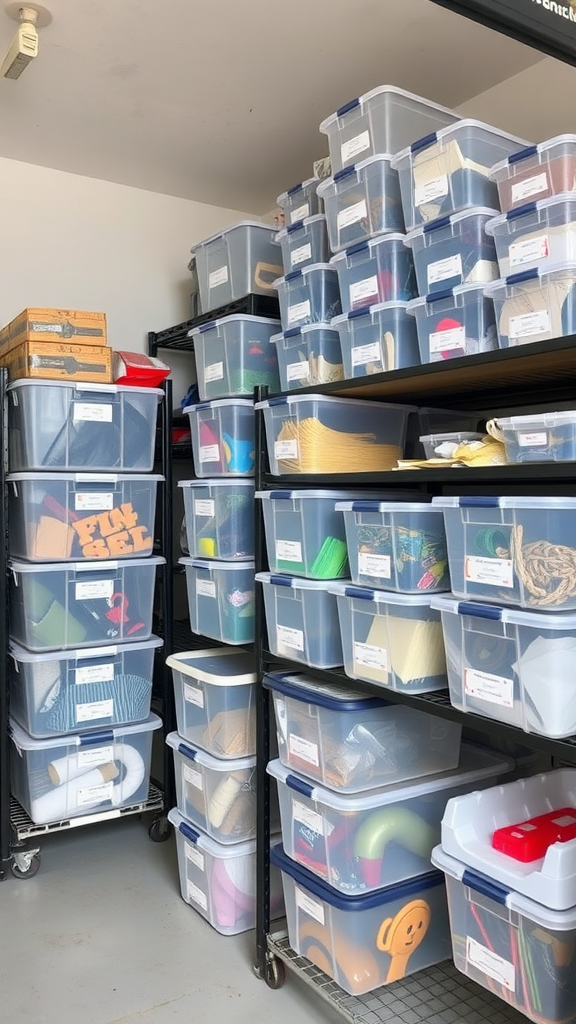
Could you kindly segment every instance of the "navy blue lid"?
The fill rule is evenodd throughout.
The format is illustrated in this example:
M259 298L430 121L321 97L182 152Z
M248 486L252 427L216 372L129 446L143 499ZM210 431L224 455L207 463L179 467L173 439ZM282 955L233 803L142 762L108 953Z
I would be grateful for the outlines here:
M505 279L505 285L512 285L532 280L535 280L539 278L539 273L537 268L523 271L510 275Z
M467 615L495 621L500 621L502 616L502 608L495 606L491 606L479 603L462 601L458 603L457 612L461 615Z
M432 293L428 293L425 299L426 303L432 303L440 300L447 299L453 299L454 295L453 289L445 289L440 291Z
M110 729L105 730L99 730L92 732L81 733L79 737L80 742L79 745L84 747L104 744L108 745L114 742L114 732Z
M304 220L300 219L287 226L286 229L287 233L290 234L296 231L301 230L304 226Z
M527 158L537 155L538 151L538 147L536 145L532 145L512 154L508 158L508 164L512 165Z
M285 275L284 281L291 282L300 278L302 278L303 274L301 269L297 269L292 271Z
M294 327L284 331L284 338L291 338L303 335L300 327Z
M366 306L358 307L352 310L347 314L347 319L351 320L368 315L370 315L370 305L364 305Z
M338 697L338 687L334 685L334 696L327 692L327 688L315 689L323 685L308 678L303 674L279 671L265 675L262 685L266 688L276 691L305 703L343 712L353 712L370 710L381 707L388 706L391 702L380 698L358 695L354 697Z

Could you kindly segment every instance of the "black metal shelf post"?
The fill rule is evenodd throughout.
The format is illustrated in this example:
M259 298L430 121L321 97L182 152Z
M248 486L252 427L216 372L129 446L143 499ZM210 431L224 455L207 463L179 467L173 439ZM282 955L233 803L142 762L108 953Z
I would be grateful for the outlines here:
M7 489L6 482L8 459L7 403L6 399L7 371L3 367L0 372L0 496L2 515L0 550L0 662L2 668L2 676L0 682L0 880L6 878L11 860L10 782L9 704L8 691L8 591L7 562L8 540Z

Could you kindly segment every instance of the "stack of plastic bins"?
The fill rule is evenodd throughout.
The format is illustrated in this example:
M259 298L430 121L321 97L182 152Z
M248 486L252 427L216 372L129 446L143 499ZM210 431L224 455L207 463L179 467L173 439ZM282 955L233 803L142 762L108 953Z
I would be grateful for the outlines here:
M173 677L177 730L166 738L174 753L177 805L168 815L176 830L181 897L221 934L236 934L254 927L256 907L256 803L255 780L256 726L255 705L256 675L253 655L230 648L216 648L172 655L166 660ZM273 872L271 910L274 917L282 913L281 883L277 872Z
M153 730L160 728L160 720L150 713L154 651L162 642L151 634L156 568L164 559L152 556L157 484L162 478L152 473L156 418L161 392L154 389L29 380L14 381L8 388L10 465L8 481L10 509L10 678L12 729L12 792L35 824L45 824L142 803L148 799Z

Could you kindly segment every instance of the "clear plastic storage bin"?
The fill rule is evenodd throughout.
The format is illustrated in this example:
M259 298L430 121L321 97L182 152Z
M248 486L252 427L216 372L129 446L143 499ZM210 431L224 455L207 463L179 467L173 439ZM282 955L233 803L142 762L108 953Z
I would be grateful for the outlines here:
M406 310L406 302L387 302L353 310L333 319L332 324L339 332L344 368L344 376L346 380L420 364L420 356L415 322Z
M219 843L226 845L239 843L256 837L256 802L255 757L248 757L223 760L185 743L175 731L166 736L166 743L173 749L177 806L178 811L194 826L200 828Z
M332 167L334 172L370 155L389 152L394 153L421 137L459 120L458 114L429 100L389 85L383 85L345 104L321 123L320 131L328 136L329 149Z
M325 581L298 578L280 574L258 573L255 578L262 584L269 649L273 654L317 668L332 668L342 665L343 661L335 596L329 593Z
M310 217L294 221L280 231L276 236L276 241L281 247L284 273L313 264L326 264L330 258L330 254L325 215L317 214Z
M286 767L327 788L342 793L358 793L455 769L459 764L461 725L413 708L366 695L335 683L323 684L302 674L275 673L265 677L263 684L272 690L280 760Z
M499 275L494 239L485 233L485 223L497 215L497 211L481 208L475 208L445 217L415 229L406 236L406 244L412 250L419 293L423 296L445 291L461 284L481 284L497 279Z
M348 576L348 562L343 517L336 509L336 502L347 496L347 492L318 490L277 490L256 492L256 496L262 503L269 569L275 573L286 573L313 579L334 579Z
M273 294L275 280L281 272L278 257L278 250L273 241L275 229L260 222L242 221L202 241L191 250L196 262L199 284L201 308L205 313L251 293L264 294Z
M80 816L112 811L142 803L148 799L153 732L161 727L161 719L152 714L145 722L88 733L83 732L49 739L33 739L14 721L11 725L11 792L35 824L55 823Z
M506 1003L537 1023L572 1024L576 1018L576 908L560 911L554 911L498 884L485 875L469 870L466 865L435 847L431 861L445 872L454 963L457 969Z
M564 134L518 152L496 164L491 171L490 177L497 185L501 209L505 213L531 202L568 192L576 192L576 135Z
M344 379L344 373L339 333L328 324L317 323L290 329L271 338L277 348L281 391L288 391Z
M414 878L430 871L430 854L440 838L440 826L447 799L493 784L514 765L511 759L471 745L463 744L459 768L415 782L406 782L355 796L346 796L306 782L303 778L291 774L279 760L269 762L267 773L277 780L283 843L285 854L344 895L357 895Z
M460 710L517 726L527 732L559 738L576 734L576 614L525 611L471 602L461 602L447 594L433 599L432 606L441 613L447 661L451 703Z
M197 477L201 478L214 477L252 477L254 473L254 403L247 399L221 399L186 407L184 413L189 414L194 467Z
M177 809L171 809L167 815L175 830L180 884L182 898L205 919L215 930L224 935L235 935L256 927L256 844L254 840L232 845L224 846L190 825ZM284 915L281 877L278 869L272 866L270 880L270 911L272 920Z
M339 502L336 507L344 516L351 579L355 584L408 594L450 589L443 515L428 502L356 500L352 502Z
M500 417L496 422L499 432L506 447L507 460L512 463L547 462L559 462L576 461L576 409L556 412L540 413L509 417Z
M275 281L278 292L282 327L284 331L312 323L327 323L341 311L340 298L337 275L333 267L326 263L309 265L301 269L294 270Z
M452 592L458 597L545 611L567 611L576 609L576 551L573 526L576 503L575 497L505 497L476 495L468 497L435 496L432 503L444 511Z
M421 436L419 439L424 448L426 459L430 460L445 459L451 459L459 445L466 443L481 440L485 435L479 432L461 430L459 431L442 432Z
M305 957L352 995L357 996L404 978L413 973L448 958L450 949L450 937L443 875L437 872L430 872L415 879L361 896L344 896L287 857L282 848L277 846L271 850L271 862L281 869L290 947L299 955Z
M34 470L53 470L96 473L114 470L147 472L152 470L158 405L163 392L159 389L24 379L8 385L9 457L11 472Z
M486 296L482 285L468 284L412 300L407 307L408 313L415 316L422 363L433 362L492 351L498 349L498 337L496 327L493 301Z
M494 303L500 347L504 348L545 341L571 335L576 333L576 260L571 263L551 265L548 270L536 269L519 273L492 284L486 288L486 294Z
M254 562L235 562L213 561L183 557L178 561L185 566L190 624L192 632L229 644L244 644L254 641Z
M338 273L342 308L344 314L365 306L394 301L405 302L418 295L417 291L412 254L404 243L405 235L398 233L384 235L362 242L334 255L330 261Z
M216 648L173 654L165 662L172 672L178 735L194 746L202 748L215 757L222 759L254 756L256 752L255 694L256 688L255 662L253 655L225 648Z
M445 128L421 138L394 156L393 167L398 171L406 226L408 230L419 225L467 208L478 207L499 208L496 184L490 178L490 170L496 162L526 147L526 142L487 124L471 119L461 119Z
M536 268L541 272L553 269L555 265L567 262L576 262L576 193L564 193L557 196L531 203L494 218L486 223L486 231L494 237L501 277L506 277Z
M193 339L199 394L201 401L244 395L252 396L255 386L266 385L272 391L278 390L279 382L276 349L270 342L272 335L280 329L279 320L241 314L236 314L198 326L187 335Z
M268 452L272 475L337 473L371 471L384 471L395 468L397 461L403 454L408 414L416 410L412 406L396 405L318 395L291 395L256 403L256 409L263 409Z
M32 651L73 650L78 647L95 647L128 641L146 640L151 636L154 588L157 567L164 564L164 558L154 556L147 559L109 561L96 564L87 562L34 564L14 560L10 562L10 639Z
M288 225L323 212L322 204L317 195L317 189L320 179L313 177L291 187L277 198L277 205L283 210L287 226Z
M190 556L194 558L210 558L235 561L254 558L254 480L234 480L218 479L180 481L179 486L183 492L187 539Z
M163 642L153 635L149 640L93 649L79 649L68 652L57 651L34 654L15 644L11 644L8 662L10 686L10 711L12 718L34 738L40 739L90 729L103 729L148 719L150 712L153 668L155 651Z
M153 549L157 483L164 478L158 475L114 474L94 475L75 473L36 473L12 473L8 478L10 530L9 546L11 556L34 562L95 560L118 557L135 558L149 556Z
M386 232L404 232L404 225L398 176L391 166L391 155L376 155L335 173L333 177L321 183L318 188L318 194L324 201L330 247L333 252L337 252Z
M331 590L337 597L345 673L351 678L372 682L397 691L419 693L447 688L446 662L440 615L430 607L431 597L426 595L398 594L339 584L331 584Z

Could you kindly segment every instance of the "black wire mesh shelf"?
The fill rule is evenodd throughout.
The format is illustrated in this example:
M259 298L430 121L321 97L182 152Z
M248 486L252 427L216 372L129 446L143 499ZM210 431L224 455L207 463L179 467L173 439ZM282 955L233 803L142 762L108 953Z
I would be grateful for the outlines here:
M10 803L10 819L13 832L17 841L23 841L31 838L93 824L122 817L164 810L164 797L162 791L154 785L150 784L147 799L142 801L119 808L114 808L44 824L35 824L16 799L12 797Z
M189 331L210 321L235 314L242 314L275 318L279 318L279 306L277 297L275 292L274 295L266 295L250 294L242 298L231 302L217 309L205 313L179 324L158 332L149 332L148 339L149 355L156 356L159 349L166 349L188 351L193 351L193 340L188 337Z

